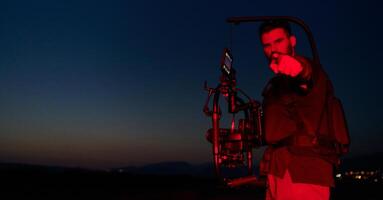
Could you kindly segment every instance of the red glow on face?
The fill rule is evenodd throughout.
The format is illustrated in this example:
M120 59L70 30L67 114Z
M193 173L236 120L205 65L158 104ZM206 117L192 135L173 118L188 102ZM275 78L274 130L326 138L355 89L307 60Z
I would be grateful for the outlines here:
M273 53L284 54L292 55L293 53L293 49L295 46L296 41L295 36L289 36L284 29L280 28L275 28L268 32L263 33L261 37L261 40L263 47L264 52L267 58L271 59L271 57Z
M269 66L275 74L281 74L288 75L294 77L298 75L302 71L302 67L300 63L293 57L295 53L294 52L294 48L296 44L296 40L295 36L289 34L282 28L276 28L262 34L261 39L262 44L264 52L266 56L270 62Z

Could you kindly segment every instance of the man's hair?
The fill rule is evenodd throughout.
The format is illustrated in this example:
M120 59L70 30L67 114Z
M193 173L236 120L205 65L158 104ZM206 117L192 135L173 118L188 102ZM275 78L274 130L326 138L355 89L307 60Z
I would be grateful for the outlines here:
M263 34L277 28L281 28L285 30L289 37L292 33L290 25L288 21L286 20L280 19L276 19L278 20L270 20L262 23L259 28L259 35L261 38L262 34Z

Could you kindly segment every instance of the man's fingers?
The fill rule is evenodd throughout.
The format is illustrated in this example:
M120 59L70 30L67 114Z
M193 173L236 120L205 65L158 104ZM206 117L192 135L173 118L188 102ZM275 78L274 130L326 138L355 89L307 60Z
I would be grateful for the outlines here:
M288 68L285 64L284 69L284 74L291 76L292 76L292 70L289 66Z
M279 72L278 67L278 65L274 62L273 61L270 65L271 70L275 73L277 74Z
M302 68L301 64L294 58L290 56L286 55L281 55L280 58L280 60L277 68L280 73L294 77L295 77L301 72Z
M295 77L302 71L302 67L300 63L294 58L288 55L281 54L277 53L272 53L270 61L270 67L275 74L281 73L289 76Z
M275 53L275 52L271 54L270 59L270 67L275 74L279 73L281 71L278 69L279 67L280 54L279 53Z

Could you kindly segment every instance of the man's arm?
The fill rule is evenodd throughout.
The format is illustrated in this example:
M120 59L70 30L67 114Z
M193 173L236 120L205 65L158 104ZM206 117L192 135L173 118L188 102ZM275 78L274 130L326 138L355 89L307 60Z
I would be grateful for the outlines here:
M274 54L270 64L270 67L274 73L287 76L292 78L296 80L296 84L294 84L298 91L300 93L304 95L308 93L311 89L313 85L313 66L312 62L308 59L304 57L300 56L292 56L284 54Z
M298 81L298 87L301 93L302 92L303 94L307 94L311 89L313 85L313 69L312 62L306 58L301 56L295 56L294 58L301 64L302 70L298 73L297 77Z
M301 64L302 68L301 72L298 74L298 78L305 80L310 80L312 76L312 65L310 61L308 59L301 56L295 56L294 58Z

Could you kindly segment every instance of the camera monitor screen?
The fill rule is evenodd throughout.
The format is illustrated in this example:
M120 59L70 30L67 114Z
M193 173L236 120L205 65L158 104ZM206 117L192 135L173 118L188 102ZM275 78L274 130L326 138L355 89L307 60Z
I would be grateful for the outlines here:
M224 52L222 60L221 67L224 73L227 73L225 74L230 75L232 72L232 65L233 59L228 49L226 48L225 47Z

